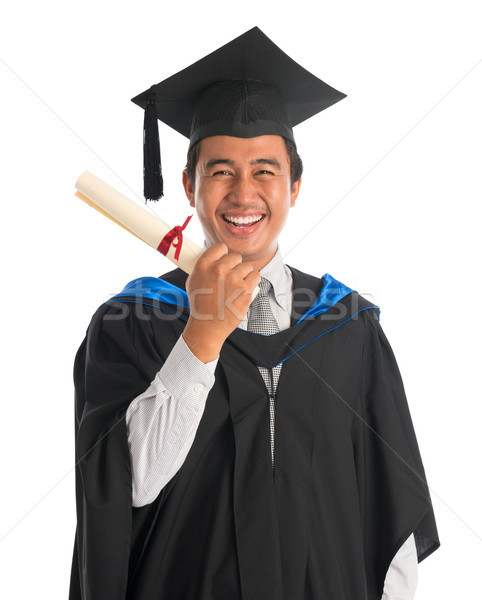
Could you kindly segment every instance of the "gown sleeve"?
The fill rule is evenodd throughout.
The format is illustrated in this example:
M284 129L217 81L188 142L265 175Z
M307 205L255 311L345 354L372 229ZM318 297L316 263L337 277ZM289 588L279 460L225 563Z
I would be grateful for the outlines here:
M155 373L161 366L162 360L156 350L148 322L141 326L130 312L124 314L114 307L101 307L93 317L84 340L77 353L74 366L75 402L75 437L77 528L69 600L93 600L99 598L111 600L124 598L127 584L132 520L132 482L125 414L129 403L147 388Z
M394 556L413 532L416 544L418 562L422 561L440 546L429 490L401 377L393 352L377 318L373 311L365 311L367 319L367 335L363 350L362 382L352 429L355 462L364 544L367 584L370 597L381 598L386 575Z

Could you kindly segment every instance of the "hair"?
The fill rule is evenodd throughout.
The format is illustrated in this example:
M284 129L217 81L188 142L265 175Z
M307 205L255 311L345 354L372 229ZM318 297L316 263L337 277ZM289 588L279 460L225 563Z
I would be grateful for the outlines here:
M291 186L301 178L303 170L303 165L302 160L297 151L295 144L290 140L283 137L290 164ZM199 155L201 139L193 145L193 147L188 151L185 169L186 173L192 185L194 186L195 180L195 171Z

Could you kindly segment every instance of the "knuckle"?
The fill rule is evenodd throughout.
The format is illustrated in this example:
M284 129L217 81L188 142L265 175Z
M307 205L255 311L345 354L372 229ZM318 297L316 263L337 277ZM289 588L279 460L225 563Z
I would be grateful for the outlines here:
M232 252L228 255L230 256L232 260L236 260L237 263L242 262L242 254L238 252Z
M212 270L215 275L219 277L224 273L224 269L223 265L219 263L215 263Z
M208 263L208 261L204 255L198 259L196 263L193 271L201 271L206 268L206 266Z

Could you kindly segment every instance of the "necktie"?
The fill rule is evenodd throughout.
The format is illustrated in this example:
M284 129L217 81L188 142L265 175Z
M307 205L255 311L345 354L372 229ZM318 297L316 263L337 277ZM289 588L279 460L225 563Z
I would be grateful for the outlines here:
M270 335L281 331L275 319L270 306L268 295L272 285L268 280L262 277L259 284L260 291L250 306L250 313L248 319L247 330L264 335ZM274 448L275 426L276 392L282 365L280 364L271 369L261 366L257 366L262 376L268 391L269 399L270 423L270 430L271 450L272 464L274 469ZM271 379L270 370L273 374Z

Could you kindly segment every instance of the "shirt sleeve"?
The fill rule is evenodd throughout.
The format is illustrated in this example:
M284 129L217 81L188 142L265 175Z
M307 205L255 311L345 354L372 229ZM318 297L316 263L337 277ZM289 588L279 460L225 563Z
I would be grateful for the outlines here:
M382 600L414 600L415 594L418 581L418 566L417 551L413 533L401 547L393 559L386 576Z
M192 353L181 335L161 368L147 390L135 398L130 404L126 413L128 440L132 469L132 502L134 507L140 507L153 502L163 488L174 476L182 465L190 449L203 413L207 397L215 381L214 373L219 357L205 364Z

